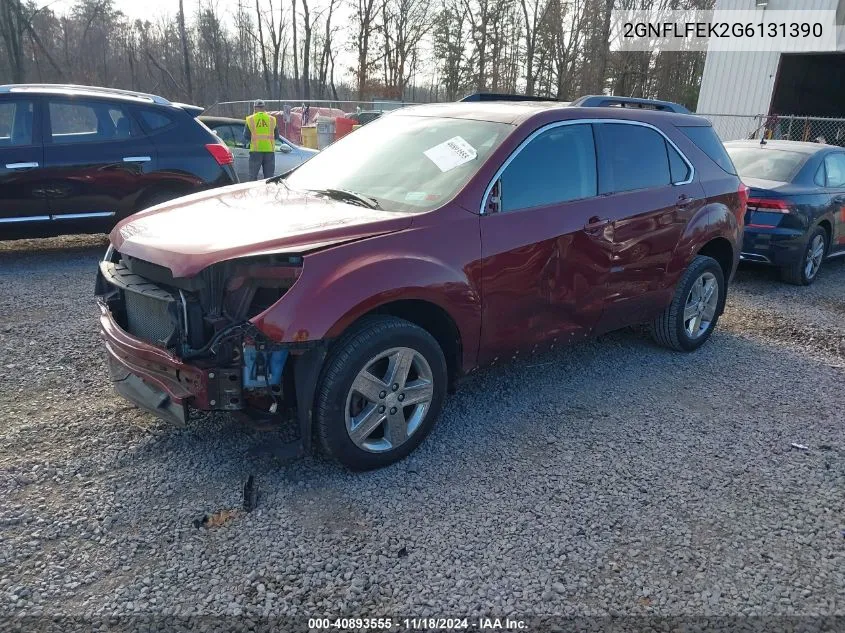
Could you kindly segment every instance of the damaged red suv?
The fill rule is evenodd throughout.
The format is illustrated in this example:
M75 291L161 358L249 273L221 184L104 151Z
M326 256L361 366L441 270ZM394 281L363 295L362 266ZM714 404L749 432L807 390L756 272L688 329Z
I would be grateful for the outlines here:
M326 452L353 470L384 466L409 454L433 428L451 384L477 367L635 324L648 323L657 342L674 350L692 351L708 340L724 307L727 288L739 258L746 193L709 123L670 103L587 96L571 104L505 101L453 103L410 107L385 116L342 139L287 175L184 197L138 213L117 225L97 277L101 330L117 392L164 419L182 424L191 409L229 411L278 421L295 420L298 452L307 450L314 436Z

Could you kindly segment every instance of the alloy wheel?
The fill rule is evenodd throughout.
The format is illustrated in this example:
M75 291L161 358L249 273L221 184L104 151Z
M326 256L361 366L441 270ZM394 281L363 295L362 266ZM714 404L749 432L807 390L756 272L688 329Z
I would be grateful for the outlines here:
M808 280L813 279L820 269L824 255L825 247L825 241L823 235L817 234L812 241L808 249L805 264L805 275Z
M399 347L387 350L370 359L356 376L346 398L345 413L346 428L350 438L357 447L370 452L383 452L393 450L403 444L420 428L433 399L434 391L432 371L424 356L415 350L407 347Z
M693 339L697 339L707 332L716 314L719 298L719 285L716 276L710 272L704 272L696 279L691 288L685 303L683 318L684 328L688 336Z

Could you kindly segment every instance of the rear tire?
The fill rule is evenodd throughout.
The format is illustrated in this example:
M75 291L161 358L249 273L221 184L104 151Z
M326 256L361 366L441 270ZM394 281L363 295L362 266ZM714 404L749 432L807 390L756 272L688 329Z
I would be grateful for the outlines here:
M817 277L827 252L828 242L827 232L822 227L818 226L811 231L805 248L802 252L800 259L791 265L783 267L780 270L782 280L787 283L795 285L811 285Z
M316 431L323 450L351 470L367 470L382 467L403 459L419 445L432 429L441 411L447 388L447 370L444 354L435 339L424 329L397 317L367 317L336 342L327 360L318 385L315 410Z
M726 297L726 285L722 268L716 260L710 257L698 255L691 263L677 285L673 300L665 310L650 323L650 331L653 338L659 345L678 351L694 351L708 340L716 326L719 316L723 310Z

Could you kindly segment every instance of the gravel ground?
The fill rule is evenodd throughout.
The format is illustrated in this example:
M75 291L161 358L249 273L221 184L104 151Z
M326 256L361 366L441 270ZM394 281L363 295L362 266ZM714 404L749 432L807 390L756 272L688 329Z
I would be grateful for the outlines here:
M96 329L92 271L107 242L102 236L0 243L0 599L0 616L148 614L306 615L635 614L648 615L845 614L845 390L845 261L829 262L812 288L782 286L768 269L741 270L719 329L707 346L689 356L661 350L639 332L623 331L583 345L477 374L450 399L435 432L409 460L374 473L352 474L317 456L286 466L260 450L262 436L221 415L197 418L184 430L172 430L123 402L110 391ZM262 490L258 510L235 515L218 527L194 527L203 514L240 507L243 481L255 474Z

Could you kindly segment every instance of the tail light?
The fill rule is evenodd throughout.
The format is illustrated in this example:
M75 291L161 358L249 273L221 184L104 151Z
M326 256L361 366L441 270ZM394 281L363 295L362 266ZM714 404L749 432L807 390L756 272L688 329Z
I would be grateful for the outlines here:
M208 151L220 166L234 164L233 155L230 149L225 144L219 143L213 143L205 146Z
M748 223L746 223L746 228L775 228L780 225L782 218L778 216L789 214L792 210L792 206L785 200L781 199L759 198L749 198L747 202L748 208L751 212ZM774 216L769 214L779 214Z
M790 212L791 208L787 201L780 199L748 198L747 202L747 206L753 210L758 210L768 212L781 213L785 214Z

